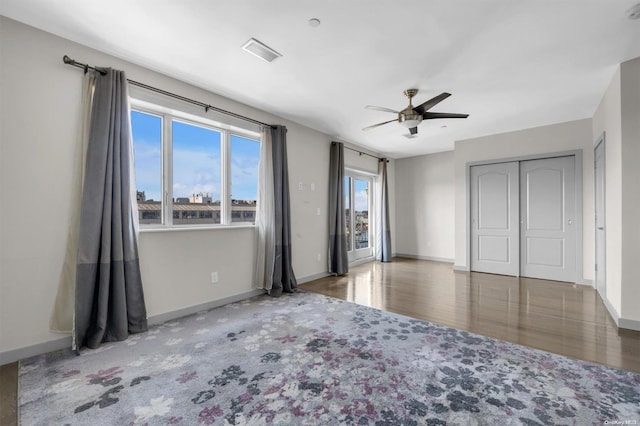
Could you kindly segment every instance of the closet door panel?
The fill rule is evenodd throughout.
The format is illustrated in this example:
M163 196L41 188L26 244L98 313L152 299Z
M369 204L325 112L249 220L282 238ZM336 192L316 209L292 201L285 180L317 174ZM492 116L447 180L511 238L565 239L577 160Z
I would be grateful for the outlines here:
M521 222L520 227L521 275L527 277L576 282L576 231L575 158L571 156L525 161L520 163L520 206Z
M519 168L517 162L489 164L470 167L471 201L471 269L475 271L517 276L519 272L518 214Z

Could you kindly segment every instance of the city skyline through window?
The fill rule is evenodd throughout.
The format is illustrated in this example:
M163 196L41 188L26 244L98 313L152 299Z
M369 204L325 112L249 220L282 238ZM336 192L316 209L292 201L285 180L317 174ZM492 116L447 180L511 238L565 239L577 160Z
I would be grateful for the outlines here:
M258 169L261 141L203 124L180 120L166 114L132 110L131 121L135 160L136 187L140 223L144 225L157 224L167 225L226 224L237 222L255 222L258 182ZM169 136L163 133L168 128ZM167 205L168 196L172 201Z

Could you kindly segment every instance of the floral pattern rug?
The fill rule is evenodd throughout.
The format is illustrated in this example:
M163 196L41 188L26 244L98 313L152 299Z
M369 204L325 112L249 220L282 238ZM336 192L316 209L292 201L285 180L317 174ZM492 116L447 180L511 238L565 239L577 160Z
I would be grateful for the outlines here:
M107 344L76 357L71 351L59 351L20 362L19 414L22 425L317 425L391 425L500 424L549 425L640 424L640 375L560 356L311 293L299 292L278 298L261 296L162 324L122 342Z

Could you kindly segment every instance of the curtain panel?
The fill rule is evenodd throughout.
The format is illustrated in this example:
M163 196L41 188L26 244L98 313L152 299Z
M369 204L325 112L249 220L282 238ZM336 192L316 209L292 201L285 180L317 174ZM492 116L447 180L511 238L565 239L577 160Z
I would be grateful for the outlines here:
M257 238L257 246L255 278L257 288L263 288L270 293L272 286L273 270L275 262L275 223L273 166L271 127L266 127L262 129L262 138L260 150L259 170L256 224Z
M70 213L65 259L60 276L56 298L50 321L50 328L52 332L72 334L73 328L76 276L80 214L82 199L82 186L84 179L84 170L91 112L91 108L95 86L95 73L88 73L83 81L81 113L80 121L81 125L78 131L78 138L74 154L71 184L72 188L71 194Z
M330 149L329 174L329 201L328 205L329 229L329 272L334 275L345 275L348 271L348 256L346 230L345 199L344 184L344 144L337 142L332 142Z
M286 136L287 130L285 126L271 126L271 130L274 192L274 215L275 251L272 284L269 294L273 296L279 296L284 292L293 292L297 287L297 282L292 267L291 228L290 202Z
M376 255L376 260L384 262L392 262L391 234L389 212L388 178L387 173L387 166L388 160L384 158L379 161L379 196L377 228L378 228L376 233L378 237Z
M95 72L95 86L91 110L80 220L77 260L73 345L77 352L82 347L97 348L101 342L124 340L129 334L147 330L147 319L138 256L133 153L126 77L122 71L107 69L105 75Z

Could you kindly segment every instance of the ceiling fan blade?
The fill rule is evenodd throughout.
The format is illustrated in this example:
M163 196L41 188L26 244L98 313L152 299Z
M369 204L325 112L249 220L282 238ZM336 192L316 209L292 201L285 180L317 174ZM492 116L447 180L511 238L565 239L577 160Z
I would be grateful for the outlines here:
M424 114L424 112L430 109L451 95L451 94L444 92L440 94L413 108L413 110L419 114Z
M431 112L426 112L422 114L424 120L425 119L435 119L456 118L466 118L470 115L468 114L447 113Z
M368 105L364 107L367 109L374 110L375 110L393 113L399 113L399 111L396 111L389 108L377 106Z
M370 129L374 128L393 122L398 121L398 119L393 119L395 120L391 120L384 122L380 123L369 126L362 129L364 131L370 130Z
M410 134L412 135L416 135L418 132L418 128L416 127L411 127L413 128L409 128Z

